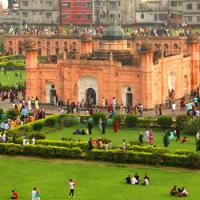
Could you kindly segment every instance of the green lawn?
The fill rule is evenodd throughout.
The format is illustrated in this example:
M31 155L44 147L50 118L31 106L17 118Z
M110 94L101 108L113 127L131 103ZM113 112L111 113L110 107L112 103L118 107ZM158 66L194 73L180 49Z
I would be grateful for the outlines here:
M26 200L31 199L31 191L33 187L38 187L41 193L41 200L63 200L68 199L68 180L71 178L75 179L77 184L75 192L76 192L76 200L133 200L172 200L177 198L169 196L170 188L175 184L179 187L185 186L189 193L189 197L183 199L192 200L198 200L199 198L200 172L180 169L160 168L137 165L126 165L106 163L101 163L78 161L42 160L44 159L30 158L17 158L2 156L0 158L1 177L0 182L0 199L4 200L8 200L10 192L13 189L19 192L20 200ZM150 185L145 187L140 185L134 186L125 184L124 179L127 175L137 173L140 175L141 179L146 172L150 178Z
M3 71L0 71L0 83L3 85L14 85L19 82L24 82L25 80L25 73L24 71L19 71L15 70L17 71L7 71L5 76ZM20 72L22 73L22 79L20 79ZM14 74L17 72L18 73L18 77Z
M46 134L47 139L54 140L59 140L63 137L74 138L75 140L79 140L80 139L82 141L87 140L91 137L95 138L104 137L105 137L111 140L113 145L121 145L124 138L127 142L131 141L138 142L138 138L140 133L143 133L145 129L134 128L132 129L124 128L120 129L119 133L117 134L114 133L112 128L107 128L106 130L106 134L102 135L98 129L99 128L94 128L93 130L93 134L84 136L80 135L72 135L73 131L77 128L74 127L70 127L72 128L67 128L51 133ZM187 136L189 143L187 144L182 144L179 142L174 141L170 141L169 149L173 151L177 150L178 149L182 149L191 151L195 151L196 147L195 142L195 138L192 136L188 136L187 134ZM154 143L156 146L163 147L163 136L165 131L163 130L164 131L157 129L153 129L154 135ZM181 137L181 139L184 135L184 133Z

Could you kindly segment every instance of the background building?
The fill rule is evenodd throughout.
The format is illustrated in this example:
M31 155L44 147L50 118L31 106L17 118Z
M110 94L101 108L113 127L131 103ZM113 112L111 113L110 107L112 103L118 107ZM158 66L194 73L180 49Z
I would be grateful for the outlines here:
M108 25L113 24L114 19L118 25L130 25L134 23L135 23L135 11L136 5L138 1L136 0L137 1L129 0L131 1L125 0L95 0L94 2L94 6L95 24L101 25L99 24Z
M70 0L61 0L61 21L62 25L69 24L81 24L79 25L88 24L93 24L94 17L93 15L94 11L93 6L93 0L76 0L78 1Z
M60 22L60 0L32 0L34 1L26 0L19 0L19 12L20 20L25 23L30 24L59 24Z

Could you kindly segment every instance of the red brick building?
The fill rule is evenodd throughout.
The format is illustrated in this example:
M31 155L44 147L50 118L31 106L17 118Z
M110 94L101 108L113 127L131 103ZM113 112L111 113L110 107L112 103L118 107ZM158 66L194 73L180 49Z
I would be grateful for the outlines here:
M61 21L62 25L71 24L93 24L93 0L61 0Z

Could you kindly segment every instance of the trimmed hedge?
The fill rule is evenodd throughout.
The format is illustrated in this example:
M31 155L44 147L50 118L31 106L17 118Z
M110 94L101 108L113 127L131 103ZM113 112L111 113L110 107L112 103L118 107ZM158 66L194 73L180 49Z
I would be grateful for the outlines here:
M184 129L185 124L190 120L189 116L185 115L177 115L176 118L176 127L178 127L182 129L183 127Z
M158 116L157 123L158 125L163 128L168 128L172 126L173 122L173 120L171 116L169 116L165 115L167 116L163 115L159 117Z
M106 121L106 114L102 112L97 112L93 114L92 117L94 121L94 122L96 125L99 124L99 121L101 117L102 121Z
M37 156L47 158L81 158L82 154L82 150L79 148L71 148L71 149L63 147L48 146L38 145L29 145L23 146L18 144L14 144L8 143L6 144L0 144L0 153L3 154L14 155L18 155Z
M125 125L128 127L136 127L138 124L139 120L137 116L135 115L127 115L125 119Z
M116 150L112 150L106 151L94 149L88 153L88 159L91 160L99 160L115 162L122 163L139 163L143 164L160 165L175 166L193 168L200 168L200 155L195 153L191 153L190 155L184 155L170 154L168 153L162 154L154 152L155 153L143 152L130 151Z

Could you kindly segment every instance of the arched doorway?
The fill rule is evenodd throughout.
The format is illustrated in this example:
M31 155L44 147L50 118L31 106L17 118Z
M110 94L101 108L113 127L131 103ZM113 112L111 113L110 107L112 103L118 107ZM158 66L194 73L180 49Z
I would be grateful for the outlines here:
M51 83L47 83L46 86L46 103L55 103L53 101L53 97L56 96L56 89L55 85Z
M84 76L80 78L78 82L78 97L77 101L81 102L83 99L85 103L88 103L88 99L89 95L93 95L92 96L94 99L94 103L92 104L98 104L98 81L94 78L91 76Z
M86 91L86 100L88 105L96 105L97 101L96 100L96 93L94 89L92 88L88 88Z
M122 97L124 107L125 106L129 106L127 105L133 106L133 92L131 87L129 86L125 86L122 91Z

